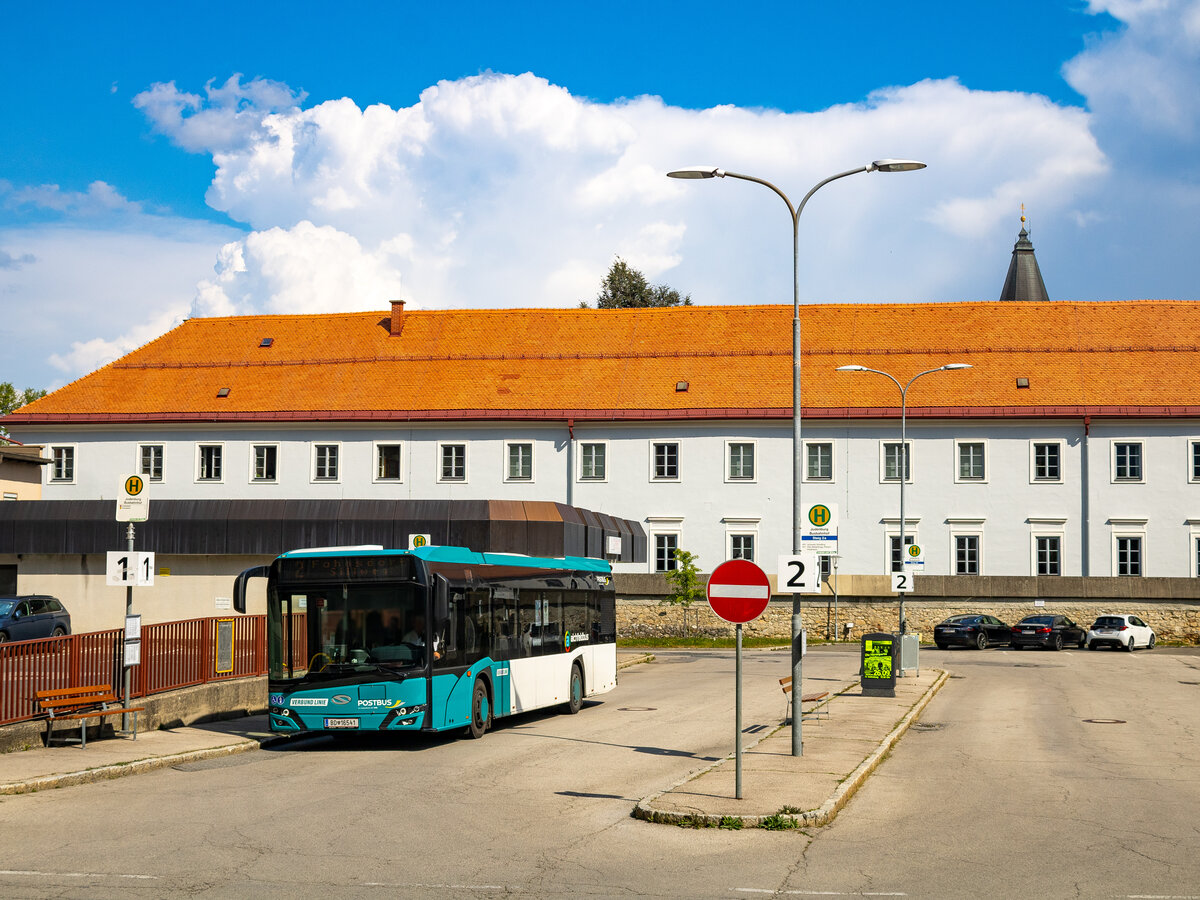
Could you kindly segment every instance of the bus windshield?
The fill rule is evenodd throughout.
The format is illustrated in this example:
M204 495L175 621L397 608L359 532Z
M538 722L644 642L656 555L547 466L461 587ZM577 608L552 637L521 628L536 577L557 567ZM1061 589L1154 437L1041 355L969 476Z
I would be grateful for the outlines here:
M341 584L280 591L268 604L270 623L268 660L271 679L321 680L355 674L425 667L428 635L424 591L413 584Z

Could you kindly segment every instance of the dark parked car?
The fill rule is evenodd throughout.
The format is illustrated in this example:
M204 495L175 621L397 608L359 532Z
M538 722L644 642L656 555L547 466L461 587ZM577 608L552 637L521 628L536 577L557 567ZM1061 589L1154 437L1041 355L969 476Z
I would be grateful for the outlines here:
M47 595L24 595L20 596L0 597L0 642L28 640L70 634L70 615L58 599Z
M1087 631L1064 615L1045 614L1027 616L1011 628L1011 638L1013 649L1021 649L1025 647L1043 647L1061 651L1064 645L1072 645L1082 648L1085 644Z
M983 650L990 644L1002 644L1007 645L1011 643L1011 634L1009 626L993 616L982 614L963 614L950 617L934 628L934 640L938 649L946 649L951 646L965 646Z

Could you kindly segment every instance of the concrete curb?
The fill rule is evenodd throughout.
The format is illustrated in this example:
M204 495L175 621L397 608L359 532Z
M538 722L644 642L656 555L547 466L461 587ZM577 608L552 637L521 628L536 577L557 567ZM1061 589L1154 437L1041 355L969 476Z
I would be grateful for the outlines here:
M239 742L210 748L183 752L165 756L149 757L125 763L118 763L71 772L37 777L23 781L0 784L0 796L24 794L74 785L91 783L144 773L177 765L238 754L252 750L284 744L296 739L292 736L279 736L260 739L247 738Z
M618 670L630 667L635 665L652 662L656 658L650 652L642 655L624 660L625 661L619 661L617 666Z
M939 676L872 753L838 786L833 795L818 808L794 814L776 814L768 816L694 814L657 811L649 805L659 797L734 759L732 754L709 766L692 773L669 787L639 801L631 813L633 817L658 824L683 825L694 827L718 827L732 820L739 820L742 827L759 828L768 817L775 822L790 820L792 828L817 827L830 823L900 739L948 679L949 675L946 670L934 670L940 672ZM753 743L742 748L744 752L776 733L786 725L781 725Z

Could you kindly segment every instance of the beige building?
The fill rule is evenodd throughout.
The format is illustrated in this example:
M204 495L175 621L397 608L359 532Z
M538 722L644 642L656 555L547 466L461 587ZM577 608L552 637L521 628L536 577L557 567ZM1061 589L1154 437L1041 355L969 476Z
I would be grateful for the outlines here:
M0 496L4 500L36 500L42 497L42 468L51 461L42 456L43 446L28 446L20 444L7 437L0 436Z

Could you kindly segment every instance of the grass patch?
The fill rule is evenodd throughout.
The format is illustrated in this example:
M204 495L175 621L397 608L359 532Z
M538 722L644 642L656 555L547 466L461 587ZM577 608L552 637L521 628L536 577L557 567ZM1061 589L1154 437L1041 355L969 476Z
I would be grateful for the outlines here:
M679 827L684 828L699 829L713 827L713 823L706 818L701 816L693 816L689 815L682 818L677 823Z
M737 816L722 816L719 826L721 829L734 830L739 830L743 828L743 821L741 817Z
M798 829L800 823L790 815L781 811L763 818L760 822L759 828L766 830L778 831Z

